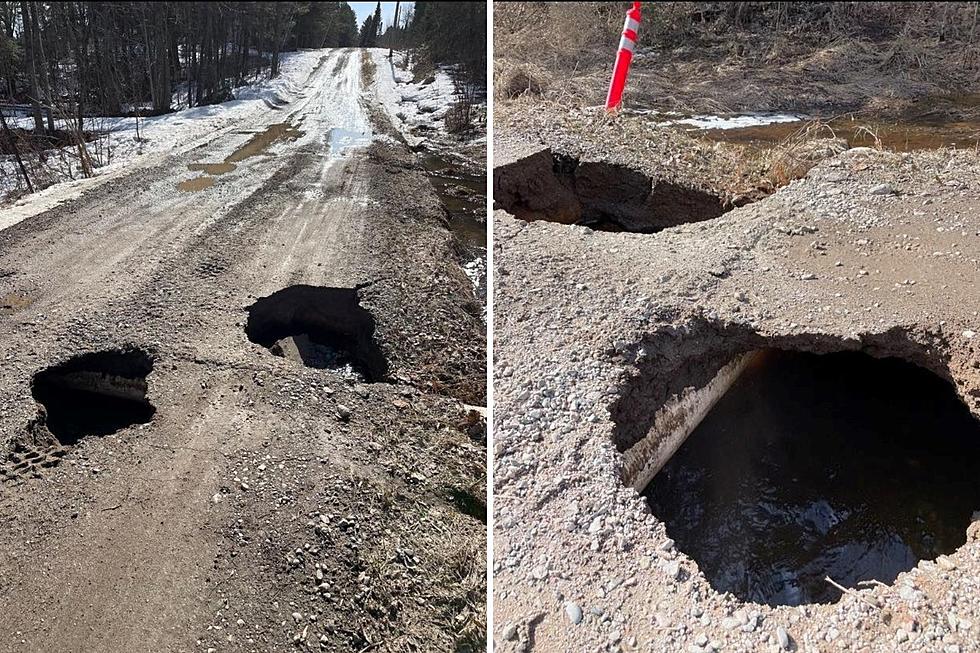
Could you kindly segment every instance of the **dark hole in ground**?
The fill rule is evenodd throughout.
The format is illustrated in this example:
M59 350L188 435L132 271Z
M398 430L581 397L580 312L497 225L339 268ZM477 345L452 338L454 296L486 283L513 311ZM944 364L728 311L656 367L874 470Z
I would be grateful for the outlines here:
M715 194L662 179L654 180L642 173L621 165L599 162L581 162L577 159L542 151L509 165L496 168L494 172L494 208L502 209L523 220L541 220L584 225L597 230L653 233L669 227L716 218L734 207Z
M980 508L980 426L956 396L950 384L922 368L894 358L877 359L862 353L815 354L766 350L753 361L643 492L654 514L663 520L679 548L695 559L713 587L747 601L778 605L834 602L841 594L823 579L827 576L848 588L872 579L889 584L919 561L950 553L963 544L973 511Z
M453 503L460 512L481 521L485 525L487 522L487 507L485 501L468 490L453 488L448 492Z
M381 381L387 376L387 361L374 338L375 322L373 315L360 305L357 288L338 288L295 285L259 299L249 309L245 331L249 340L267 348L274 354L313 368L330 369L368 381Z
M31 387L33 396L44 408L41 422L62 445L74 444L83 437L107 435L132 425L146 423L152 419L155 409L148 399L146 378L153 368L153 358L138 349L97 352L80 355L35 374Z

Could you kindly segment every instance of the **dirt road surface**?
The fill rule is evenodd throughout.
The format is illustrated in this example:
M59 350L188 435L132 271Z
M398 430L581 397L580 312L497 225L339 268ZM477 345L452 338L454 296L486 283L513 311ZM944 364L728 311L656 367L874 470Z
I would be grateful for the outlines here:
M485 588L485 430L464 404L485 406L485 339L480 306L459 264L436 197L413 154L368 119L377 113L361 86L362 56L358 50L329 50L296 99L245 119L184 148L98 181L58 204L0 230L0 444L5 451L0 478L0 650L124 651L446 650L480 636ZM368 379L278 356L246 337L247 309L257 299L296 285L357 288L360 305L374 317L374 340L387 363L382 378ZM87 404L58 394L42 409L35 373L91 352L109 352L106 359L74 359L81 367L96 361L95 377L122 379L121 397L143 382L137 368L152 366L143 386L153 414L106 435L54 435L56 419L71 421L91 412ZM283 305L281 319L308 309ZM201 163L225 165L200 171L187 166Z
M650 180L638 195L637 174L656 181L662 162L635 165L612 150L587 152L578 162L535 143L499 133L495 145L495 197L501 210L495 211L494 638L500 651L971 651L980 646L980 543L976 521L962 535L966 544L934 561L923 560L889 584L859 588L833 604L769 607L715 591L693 559L680 550L638 491L628 485L635 450L671 397L706 384L718 368L743 352L769 347L812 352L857 351L906 359L941 376L975 417L980 417L980 219L980 165L975 152L935 151L901 155L862 148L832 157L770 197L711 219L672 226L654 233L612 233L537 218L571 222L597 210L623 219L649 208ZM616 172L599 186L597 172ZM680 216L684 205L673 205L666 214Z

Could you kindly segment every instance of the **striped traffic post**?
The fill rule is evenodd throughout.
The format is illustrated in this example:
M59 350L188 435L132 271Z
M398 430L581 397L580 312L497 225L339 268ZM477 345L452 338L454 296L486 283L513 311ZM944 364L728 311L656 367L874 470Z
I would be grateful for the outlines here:
M639 27L641 15L640 10L640 2L633 2L633 7L627 12L624 27L621 38L606 102L606 110L611 111L619 107L621 100L637 39L637 32Z

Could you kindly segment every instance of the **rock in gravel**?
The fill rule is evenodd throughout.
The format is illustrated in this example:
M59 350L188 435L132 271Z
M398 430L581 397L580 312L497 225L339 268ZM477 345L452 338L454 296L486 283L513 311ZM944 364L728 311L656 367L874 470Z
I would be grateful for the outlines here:
M777 639L780 646L783 650L789 650L790 646L790 642L788 634L784 627L780 625L777 627L776 632Z
M342 404L338 404L337 409L337 414L340 419L345 422L349 421L351 414L351 410L346 406Z
M565 611L568 618L573 624L579 624L582 619L582 608L573 602L568 602L565 607Z
M870 190L868 194L875 195L890 195L895 193L895 191L891 185L884 183L873 186Z
M517 637L517 629L515 625L511 623L506 625L502 633L503 638L508 641L514 641Z

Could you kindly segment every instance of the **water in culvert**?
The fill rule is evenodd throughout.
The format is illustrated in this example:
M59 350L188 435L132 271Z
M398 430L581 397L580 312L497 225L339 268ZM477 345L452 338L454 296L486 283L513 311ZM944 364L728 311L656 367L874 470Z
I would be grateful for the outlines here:
M653 512L664 521L678 548L695 560L716 591L729 592L741 599L775 606L836 601L841 593L826 580L827 576L845 587L860 587L860 581L890 582L923 559L933 559L962 545L974 510L980 509L980 426L956 396L952 385L923 369L896 359L876 359L862 353L811 354L767 350L759 355L644 491Z

